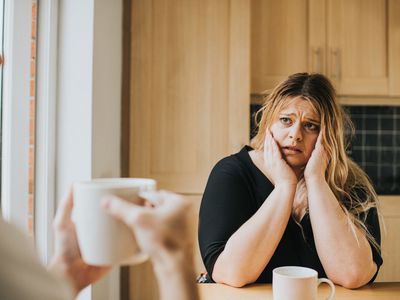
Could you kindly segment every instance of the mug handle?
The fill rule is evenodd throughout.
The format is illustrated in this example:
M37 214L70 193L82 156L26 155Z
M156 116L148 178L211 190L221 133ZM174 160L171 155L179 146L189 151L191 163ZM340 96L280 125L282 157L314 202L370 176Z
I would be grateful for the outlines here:
M331 292L329 296L326 300L330 300L334 298L333 297L335 293L335 286L332 281L326 278L319 278L318 281L318 286L322 283L326 283L330 286Z

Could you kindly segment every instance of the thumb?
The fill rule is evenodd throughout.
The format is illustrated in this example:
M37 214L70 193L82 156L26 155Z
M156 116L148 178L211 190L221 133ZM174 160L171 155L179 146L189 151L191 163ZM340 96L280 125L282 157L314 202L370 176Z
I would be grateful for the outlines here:
M73 206L73 188L71 187L69 191L67 196L61 201L57 210L56 215L54 220L54 224L57 225L61 226L67 222L71 219L72 210Z

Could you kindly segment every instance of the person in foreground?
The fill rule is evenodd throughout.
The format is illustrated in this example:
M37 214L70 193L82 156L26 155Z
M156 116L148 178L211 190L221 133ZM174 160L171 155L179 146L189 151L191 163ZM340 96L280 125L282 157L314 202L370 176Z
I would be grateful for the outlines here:
M258 131L250 146L245 146L240 152L223 159L216 164L209 177L200 208L199 241L202 257L211 281L240 287L253 282L272 282L272 270L276 267L288 265L309 267L315 269L320 277L327 277L337 284L347 288L358 288L374 280L382 263L380 251L380 233L377 196L366 174L346 154L346 129L353 129L351 121L337 101L333 87L327 78L319 74L298 73L290 76L267 96L264 104L257 114L261 117L257 127Z
M87 265L82 259L77 241L75 227L71 219L73 203L72 190L69 194L60 204L54 222L54 237L55 243L54 256L47 270L41 265L34 252L33 246L25 236L11 225L5 222L0 218L0 299L14 300L25 299L39 300L72 299L84 288L100 279L109 271L111 267L97 267ZM182 300L198 298L192 261L193 219L190 215L191 203L176 194L158 191L157 195L162 202L155 207L141 207L127 202L116 197L105 199L102 204L105 210L115 217L126 223L131 228L144 252L148 253L152 261L159 285L161 299L175 299Z

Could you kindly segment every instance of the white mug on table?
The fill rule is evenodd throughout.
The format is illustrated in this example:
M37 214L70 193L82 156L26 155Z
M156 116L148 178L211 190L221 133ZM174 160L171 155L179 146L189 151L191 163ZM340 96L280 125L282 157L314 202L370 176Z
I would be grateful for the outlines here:
M132 232L126 225L112 217L103 210L101 206L102 199L106 196L114 195L136 204L142 204L139 195L141 193L156 190L156 181L151 179L137 178L110 178L106 179L96 179L74 183L74 197L73 220L75 224L79 243L83 260L88 264L101 266L110 265L127 265L140 263L148 259L148 256L140 250Z
M272 285L273 291L273 300L317 300L318 287L322 282L329 284L331 291L330 296L325 300L332 300L335 292L335 286L329 279L323 278L318 278L318 273L314 270L306 267L290 266L286 266L273 269L273 281Z

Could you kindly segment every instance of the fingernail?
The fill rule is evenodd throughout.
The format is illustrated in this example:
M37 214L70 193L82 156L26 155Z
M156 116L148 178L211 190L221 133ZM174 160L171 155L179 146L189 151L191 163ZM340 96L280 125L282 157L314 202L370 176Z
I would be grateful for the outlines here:
M110 196L106 196L102 199L101 204L101 206L104 208L109 208L112 200Z

